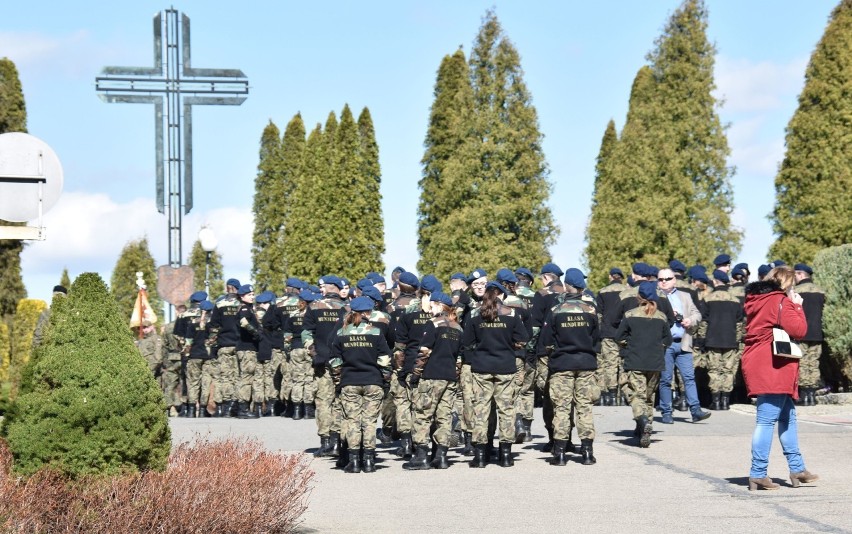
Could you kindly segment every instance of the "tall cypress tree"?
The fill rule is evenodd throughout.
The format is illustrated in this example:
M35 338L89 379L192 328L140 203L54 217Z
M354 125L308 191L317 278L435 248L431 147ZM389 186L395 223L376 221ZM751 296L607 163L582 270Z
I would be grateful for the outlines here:
M673 233L660 252L664 254L662 261L667 261L665 253L689 263L708 262L719 253L737 254L743 233L731 225L730 217L734 207L733 192L730 179L734 170L725 163L730 153L725 132L717 112L719 104L712 94L715 87L713 72L716 49L706 36L708 14L703 0L685 0L670 18L648 58L657 82L655 94L660 101L656 109L661 115L653 127L662 129L669 148L660 152L661 177L668 186L664 192L684 205L687 213L667 212L670 205L666 204L668 225ZM687 218L671 220L673 216Z
M67 289L70 288L71 284L71 280L68 271L67 267L65 268L64 268L61 276L59 284Z
M357 122L359 135L360 147L361 170L360 175L363 182L362 195L364 199L364 210L361 214L360 221L370 237L365 241L363 250L364 270L350 274L354 277L361 276L366 272L372 271L383 272L385 267L381 256L385 253L384 238L384 230L381 201L381 169L379 159L379 149L371 114L368 108L364 107L359 115Z
M276 207L282 222L278 232L277 245L280 249L281 255L277 285L273 284L273 288L277 291L283 291L286 277L290 274L290 264L285 245L286 229L289 224L292 207L292 196L301 179L306 140L305 126L301 116L298 112L287 124L282 142L280 157L280 171Z
M281 262L281 256L277 241L278 232L283 223L276 210L276 205L284 199L276 195L280 177L280 156L281 142L279 129L270 119L261 136L258 172L255 182L255 192L253 205L254 225L252 248L252 275L257 285L263 287L271 285L278 281L277 270Z
M284 248L289 268L289 275L314 280L324 274L323 270L324 266L318 265L316 258L320 248L325 245L319 236L327 237L322 228L322 212L329 197L328 192L320 187L325 166L323 133L321 125L317 124L308 136L305 147L302 168L299 179L294 188L290 200L290 211L285 229Z
M218 250L214 250L210 255L209 280L209 299L213 300L218 296L224 294L225 290L225 286L223 273L222 258ZM194 276L194 289L199 290L203 290L205 281L207 254L202 248L200 240L196 240L193 245L188 260L188 265L192 268Z
M4 56L0 61L0 134L12 132L27 132L26 122L27 116L24 95L15 64ZM14 314L19 300L27 296L21 273L20 255L24 246L23 241L17 240L0 240L0 273L4 273L0 277L0 318L7 317ZM0 225L16 225L24 223L11 223L0 219Z
M161 321L163 317L163 302L160 298L157 291L157 272L154 259L150 252L147 237L127 243L121 253L113 270L110 283L112 296L118 302L120 311L129 323L138 292L136 284L136 272L142 272L147 288L147 292L150 305Z
M789 261L811 263L820 249L852 242L852 157L852 143L850 139L850 118L852 114L852 97L849 92L852 81L852 0L841 0L832 13L826 30L811 57L805 75L805 85L798 99L798 108L786 128L786 154L775 180L776 202L771 218L777 239L770 248L769 256Z
M617 226L612 226L616 221L606 219L606 215L612 213L611 198L613 185L611 181L619 179L607 173L607 164L618 143L618 136L614 121L610 119L604 133L596 162L594 186L590 218L586 231L586 238L587 244L585 252L589 281L593 287L600 287L606 283L606 274L613 265L606 264L609 259L605 252L606 241Z

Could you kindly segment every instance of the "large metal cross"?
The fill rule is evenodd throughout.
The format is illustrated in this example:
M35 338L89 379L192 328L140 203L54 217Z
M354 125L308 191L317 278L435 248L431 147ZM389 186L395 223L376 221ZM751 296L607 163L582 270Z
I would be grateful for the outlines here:
M156 191L158 211L162 214L168 207L169 229L169 266L178 267L182 261L182 215L189 213L193 206L192 165L192 105L240 105L248 96L248 81L242 71L235 69L216 69L192 68L190 57L190 22L188 17L174 9L168 9L154 16L154 67L105 67L96 79L96 88L101 99L107 102L130 103L153 103L155 107L155 127L157 170Z

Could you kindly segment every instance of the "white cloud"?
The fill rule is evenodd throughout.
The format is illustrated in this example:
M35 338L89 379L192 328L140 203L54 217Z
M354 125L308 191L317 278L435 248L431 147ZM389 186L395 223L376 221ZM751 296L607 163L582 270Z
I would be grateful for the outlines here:
M807 62L807 58L797 58L785 64L779 64L768 61L754 62L748 59L728 58L721 55L716 58L715 79L717 86L717 96L725 99L725 110L732 112L751 112L773 110L783 106L785 101L799 93L804 83L804 73Z

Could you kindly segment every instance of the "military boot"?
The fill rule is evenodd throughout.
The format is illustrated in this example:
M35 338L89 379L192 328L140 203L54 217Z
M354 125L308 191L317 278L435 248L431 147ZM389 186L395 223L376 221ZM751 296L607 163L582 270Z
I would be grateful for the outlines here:
M646 416L642 415L638 420L639 426L641 428L641 432L639 440L639 445L641 448L645 448L649 447L651 441L652 427L651 423Z
M511 447L512 449L512 443L506 442L500 442L499 446L500 466L503 467L514 467L514 460L512 454Z
M329 438L329 449L327 452L326 456L331 457L339 457L341 453L341 444L340 433L331 431Z
M566 455L565 446L567 442L566 440L554 440L553 451L552 450L553 457L549 461L550 464L556 466L563 466L567 465L567 459Z
M188 403L187 402L185 411L187 419L188 418L195 418L197 414L196 409L196 405L193 403Z
M473 459L469 463L470 468L485 468L487 464L486 457L486 444L475 444L474 447Z
M364 449L363 453L362 472L367 473L372 473L376 471L375 462L375 449Z
M550 439L548 442L543 445L541 450L544 452L552 452L554 447L554 440Z
M226 404L226 417L237 417L239 413L239 404L237 400L229 400Z
M325 436L321 436L321 445L314 454L315 457L323 457L328 449L329 445L330 438Z
M593 439L581 439L581 447L582 465L592 465L596 463L596 459L593 454Z
M615 389L610 389L608 392L608 406L616 406L617 404L617 390Z
M532 423L532 419L523 419L523 422L526 434L524 441L525 442L531 442L533 438L531 428Z
M399 457L404 458L409 458L413 453L413 445L410 431L401 433L401 443L400 447L395 450L394 454Z
M382 427L377 430L377 438L381 443L386 444L393 442L392 433L392 427Z
M316 410L316 406L315 403L308 403L306 404L305 405L305 413L304 418L307 419L315 419Z
M264 404L263 409L261 415L265 417L270 417L275 415L275 399L267 399Z
M681 411L688 411L689 407L688 402L685 396L686 395L681 395L678 399L676 404L674 406L676 410Z
M344 468L344 473L360 473L362 469L360 454L360 449L350 449L348 451L349 461Z
M712 392L712 400L711 404L709 408L711 410L717 411L722 410L721 405L721 392Z
M572 454L576 453L576 447L572 442L572 440L570 436L569 437L567 441L566 439L566 443L565 447L566 453L570 453Z
M237 418L242 419L254 419L259 417L259 414L257 412L250 410L249 406L249 402L240 401L238 404L238 411Z
M415 452L411 459L407 463L403 464L403 468L407 470L426 470L431 469L431 465L429 463L429 449L428 445L424 445L418 444L415 449Z
M515 423L515 430L516 434L515 441L516 444L520 444L525 442L527 433L521 414L516 414Z
M349 448L343 447L335 463L335 467L340 469L344 469L348 465L349 461Z
M220 403L216 403L216 409L213 415L213 417L219 418L226 417L225 411L225 407L224 403L218 402Z
M438 469L448 469L449 465L447 458L448 448L447 446L435 445L436 449L435 448L433 460L430 463L431 467Z
M730 392L721 392L720 395L720 409L723 410L729 410L730 408L729 406Z
M261 402L255 402L254 405L253 413L255 414L256 418L264 417L265 415L263 405Z
M474 456L474 448L472 444L472 434L469 432L463 432L464 446L461 452L462 455L467 456Z
M299 420L303 419L304 415L304 410L305 408L304 403L294 403L293 409L293 413L292 420Z

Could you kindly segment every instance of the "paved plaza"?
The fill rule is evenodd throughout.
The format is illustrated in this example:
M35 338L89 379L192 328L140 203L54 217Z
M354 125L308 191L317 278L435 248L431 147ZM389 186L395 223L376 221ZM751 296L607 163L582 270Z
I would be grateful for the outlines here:
M407 472L388 446L380 446L375 474L346 474L334 468L333 459L313 459L311 465L316 473L301 533L498 532L713 532L719 534L741 532L852 532L852 405L798 407L800 445L808 468L822 477L817 483L795 489L789 484L786 462L775 438L768 475L783 486L778 491L747 491L754 409L751 405L733 405L729 412L715 412L705 423L687 423L683 412L675 412L676 425L662 425L657 419L650 449L638 448L632 435L633 424L629 407L595 407L597 465L583 467L575 454L567 467L554 467L546 463L549 455L538 450L546 440L540 409L536 411L533 443L512 446L517 459L512 469L490 464L486 469L469 469L465 458L450 450L451 469ZM314 420L297 421L276 417L257 420L217 419L170 419L174 443L205 437L250 436L259 439L269 450L311 453L318 444Z

